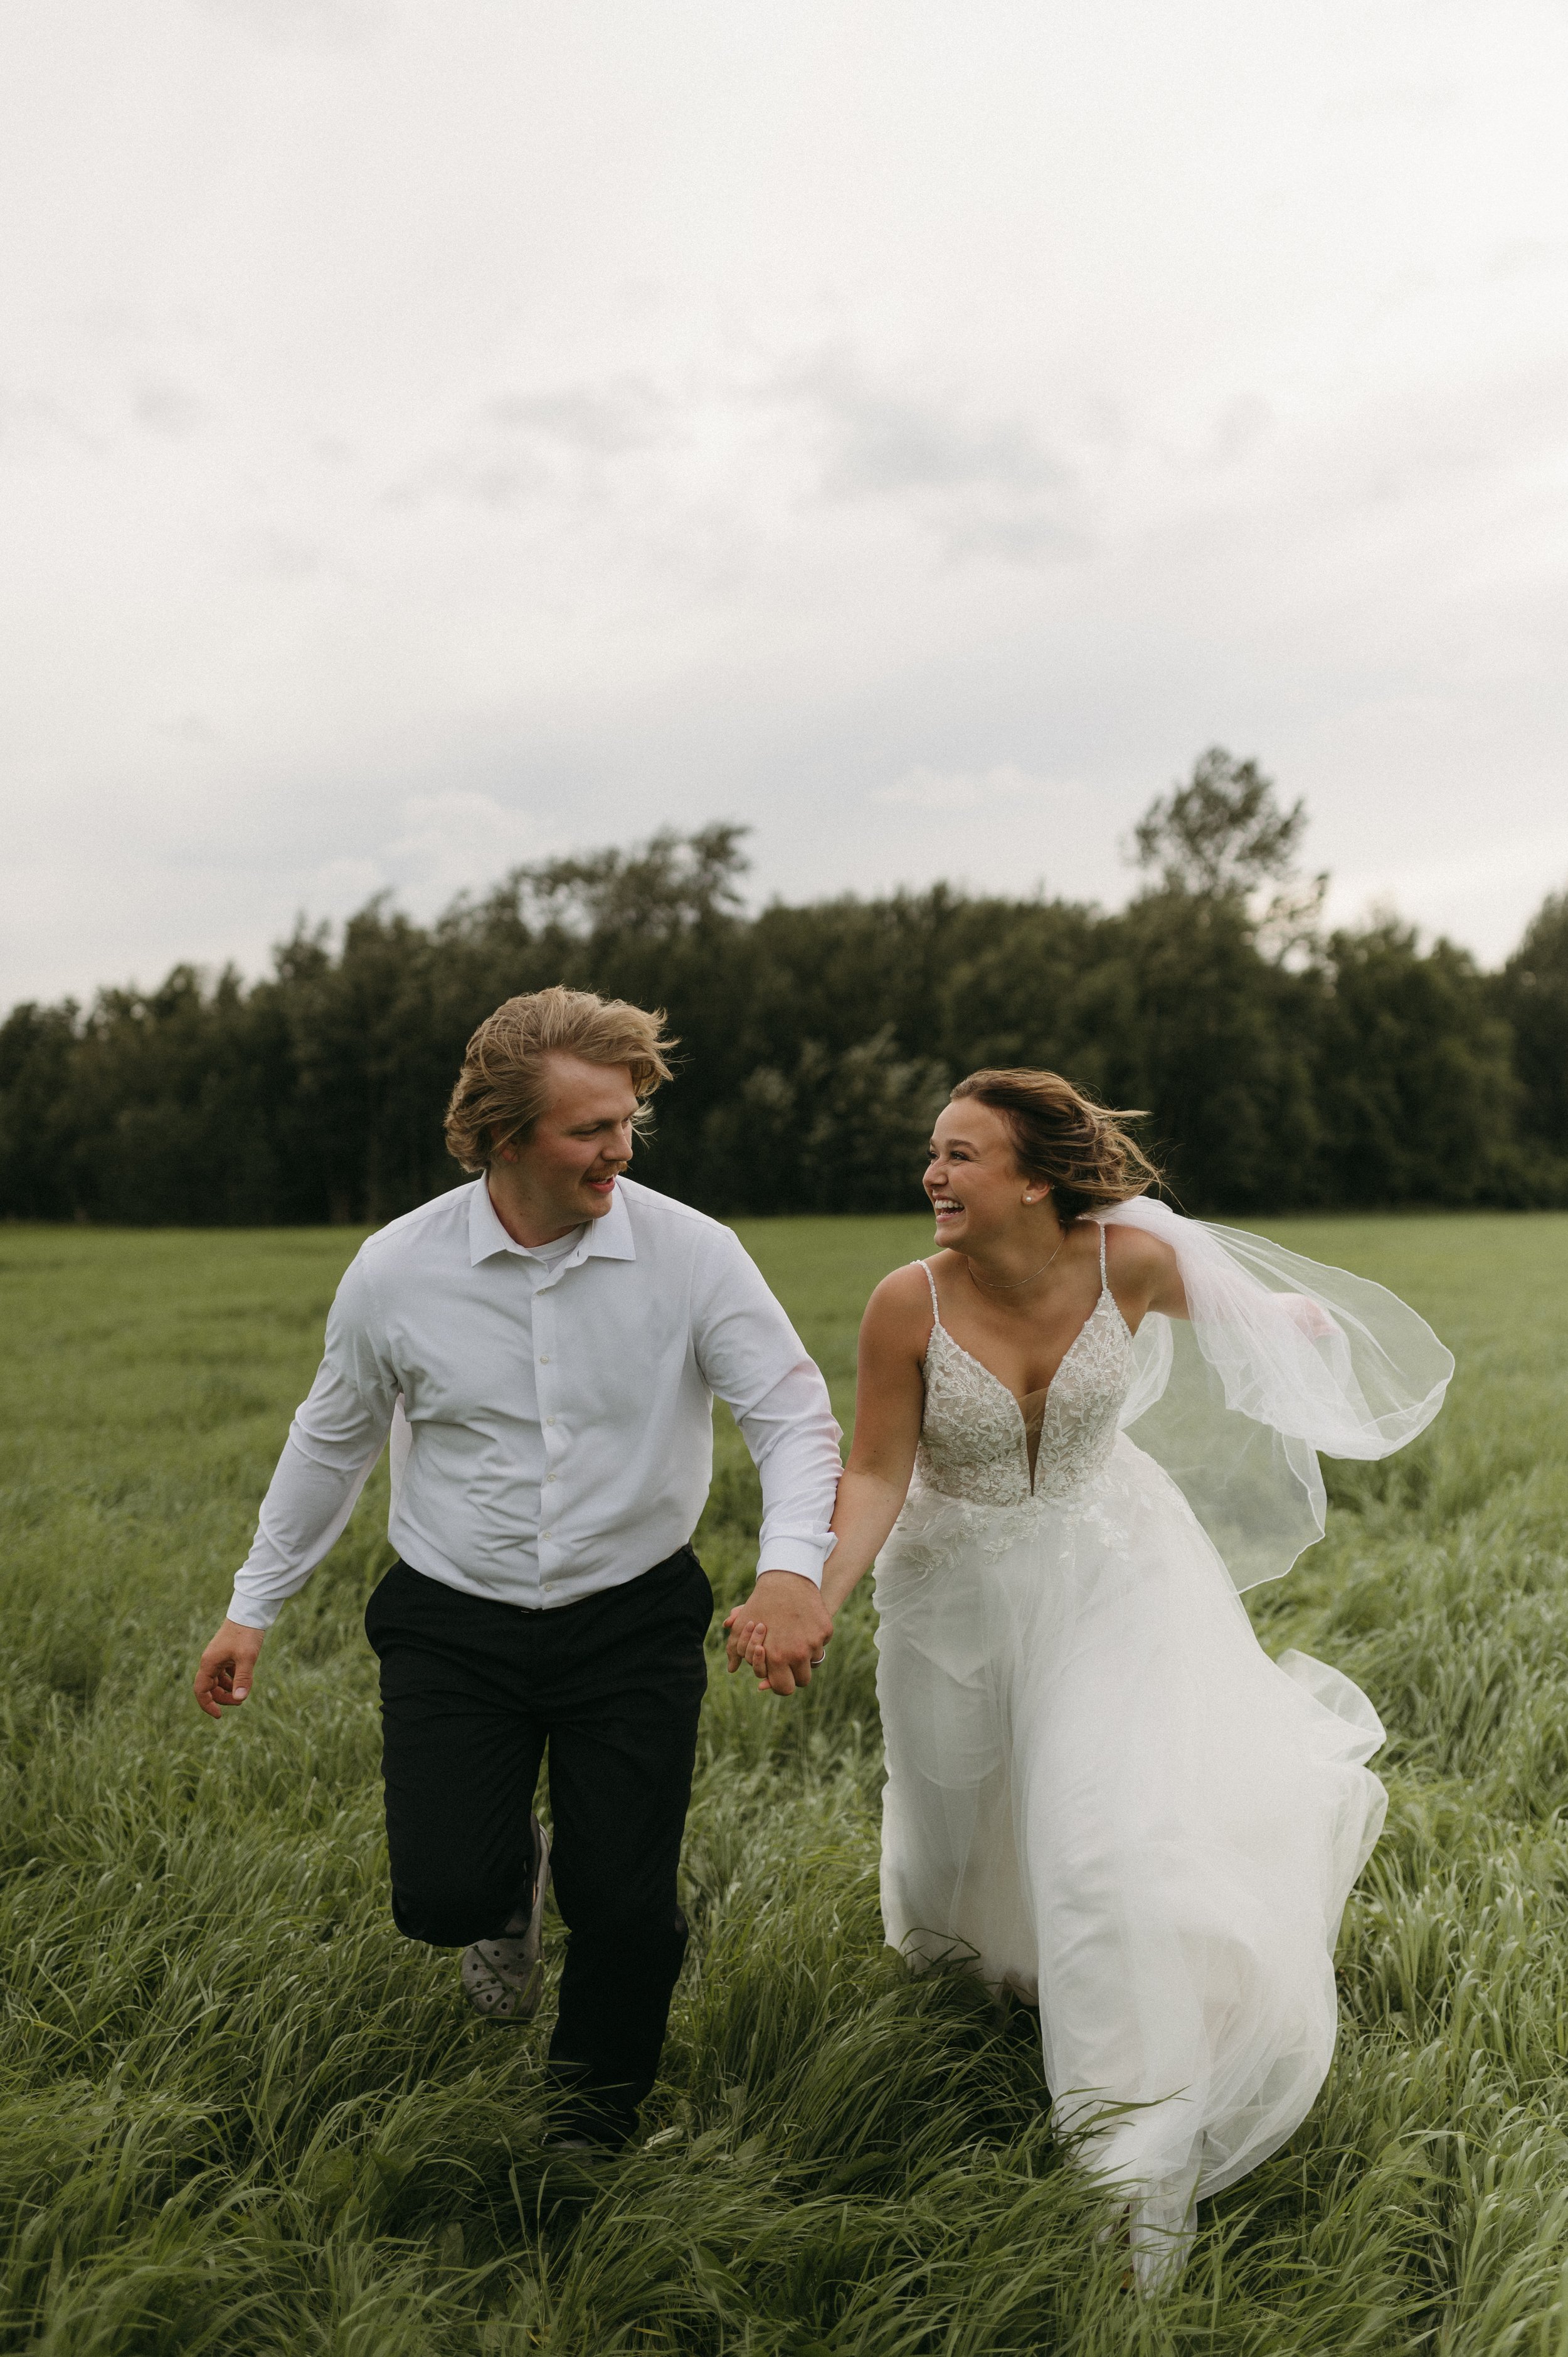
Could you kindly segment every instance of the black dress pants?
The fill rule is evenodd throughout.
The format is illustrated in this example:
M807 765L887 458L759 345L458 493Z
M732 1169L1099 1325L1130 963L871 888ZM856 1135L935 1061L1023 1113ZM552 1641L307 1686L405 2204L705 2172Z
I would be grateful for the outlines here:
M627 2130L653 2082L688 1930L677 1900L677 1870L706 1678L703 1642L713 1613L712 1588L689 1545L632 1581L554 1609L532 1610L471 1597L397 1563L374 1590L365 1613L367 1635L381 1662L385 1794L394 1921L408 1937L450 1946L499 1936L532 1896L531 1808L542 1760L548 1749L553 1891L569 1934L549 2062L592 2114Z

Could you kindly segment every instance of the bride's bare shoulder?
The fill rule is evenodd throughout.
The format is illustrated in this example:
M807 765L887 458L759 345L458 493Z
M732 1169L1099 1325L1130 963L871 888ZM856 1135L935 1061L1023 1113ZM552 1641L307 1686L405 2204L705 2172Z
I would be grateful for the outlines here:
M863 1319L862 1332L867 1339L893 1345L904 1344L920 1351L924 1347L932 1320L932 1294L923 1265L917 1263L897 1269L879 1283L869 1298Z
M1186 1316L1187 1308L1176 1253L1168 1242L1135 1226L1106 1223L1107 1268L1115 1292L1123 1303L1133 1302L1139 1309L1153 1308L1171 1316Z
M1105 1231L1108 1265L1131 1281L1165 1275L1175 1269L1177 1260L1170 1243L1141 1228L1107 1222Z

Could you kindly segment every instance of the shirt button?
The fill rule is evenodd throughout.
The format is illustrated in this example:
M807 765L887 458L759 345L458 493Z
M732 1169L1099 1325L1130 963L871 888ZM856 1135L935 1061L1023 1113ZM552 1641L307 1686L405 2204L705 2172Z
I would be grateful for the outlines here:
M545 1419L547 1426L554 1426L556 1420L555 1416L552 1415Z
M546 1364L550 1362L549 1357L549 1353L542 1353L538 1361L542 1364Z

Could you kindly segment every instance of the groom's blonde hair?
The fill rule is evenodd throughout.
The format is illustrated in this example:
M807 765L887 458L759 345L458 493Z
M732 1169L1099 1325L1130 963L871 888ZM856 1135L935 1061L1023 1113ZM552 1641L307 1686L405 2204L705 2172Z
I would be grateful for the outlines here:
M993 1108L1007 1124L1021 1172L1048 1186L1058 1215L1066 1222L1139 1194L1160 1178L1158 1168L1122 1125L1146 1117L1138 1111L1104 1108L1058 1073L1032 1068L983 1069L966 1077L951 1090L951 1102L972 1098Z
M523 1143L550 1098L550 1077L545 1059L553 1053L571 1055L597 1065L627 1068L639 1104L633 1126L644 1125L654 1089L672 1076L666 1052L676 1044L664 1031L665 1014L557 985L507 1000L477 1028L467 1044L464 1062L446 1112L445 1133L447 1151L466 1169L475 1174L488 1168L503 1146Z

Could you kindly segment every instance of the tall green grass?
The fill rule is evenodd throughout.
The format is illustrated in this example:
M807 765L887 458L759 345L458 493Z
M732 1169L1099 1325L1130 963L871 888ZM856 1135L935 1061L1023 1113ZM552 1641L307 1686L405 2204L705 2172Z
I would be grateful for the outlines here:
M170 1234L0 1229L5 1564L0 1690L0 2349L74 2357L564 2352L1430 2352L1568 2357L1568 1218L1279 1222L1287 1242L1383 1278L1428 1313L1461 1358L1451 1408L1431 1436L1390 1465L1337 1472L1331 1535L1286 1583L1252 1599L1266 1644L1304 1644L1363 1683L1389 1723L1390 1830L1350 1909L1339 1953L1345 2027L1330 2086L1290 2147L1209 2211L1182 2288L1151 2307L1123 2296L1096 2203L1049 2139L1032 2017L997 2010L961 1974L911 1979L881 1945L875 1883L879 1756L867 1601L850 1609L826 1675L795 1706L720 1678L711 1693L685 1860L693 1947L640 2147L592 2169L544 2163L543 2037L481 2024L459 2003L454 1960L400 1941L386 1912L373 1670L358 1620L387 1553L381 1483L268 1644L253 1701L214 1728L188 1694L354 1238L342 1233ZM745 1232L849 1408L858 1308L877 1275L924 1246L924 1225L890 1220L761 1223ZM756 1480L727 1427L701 1547L723 1598L747 1578Z

